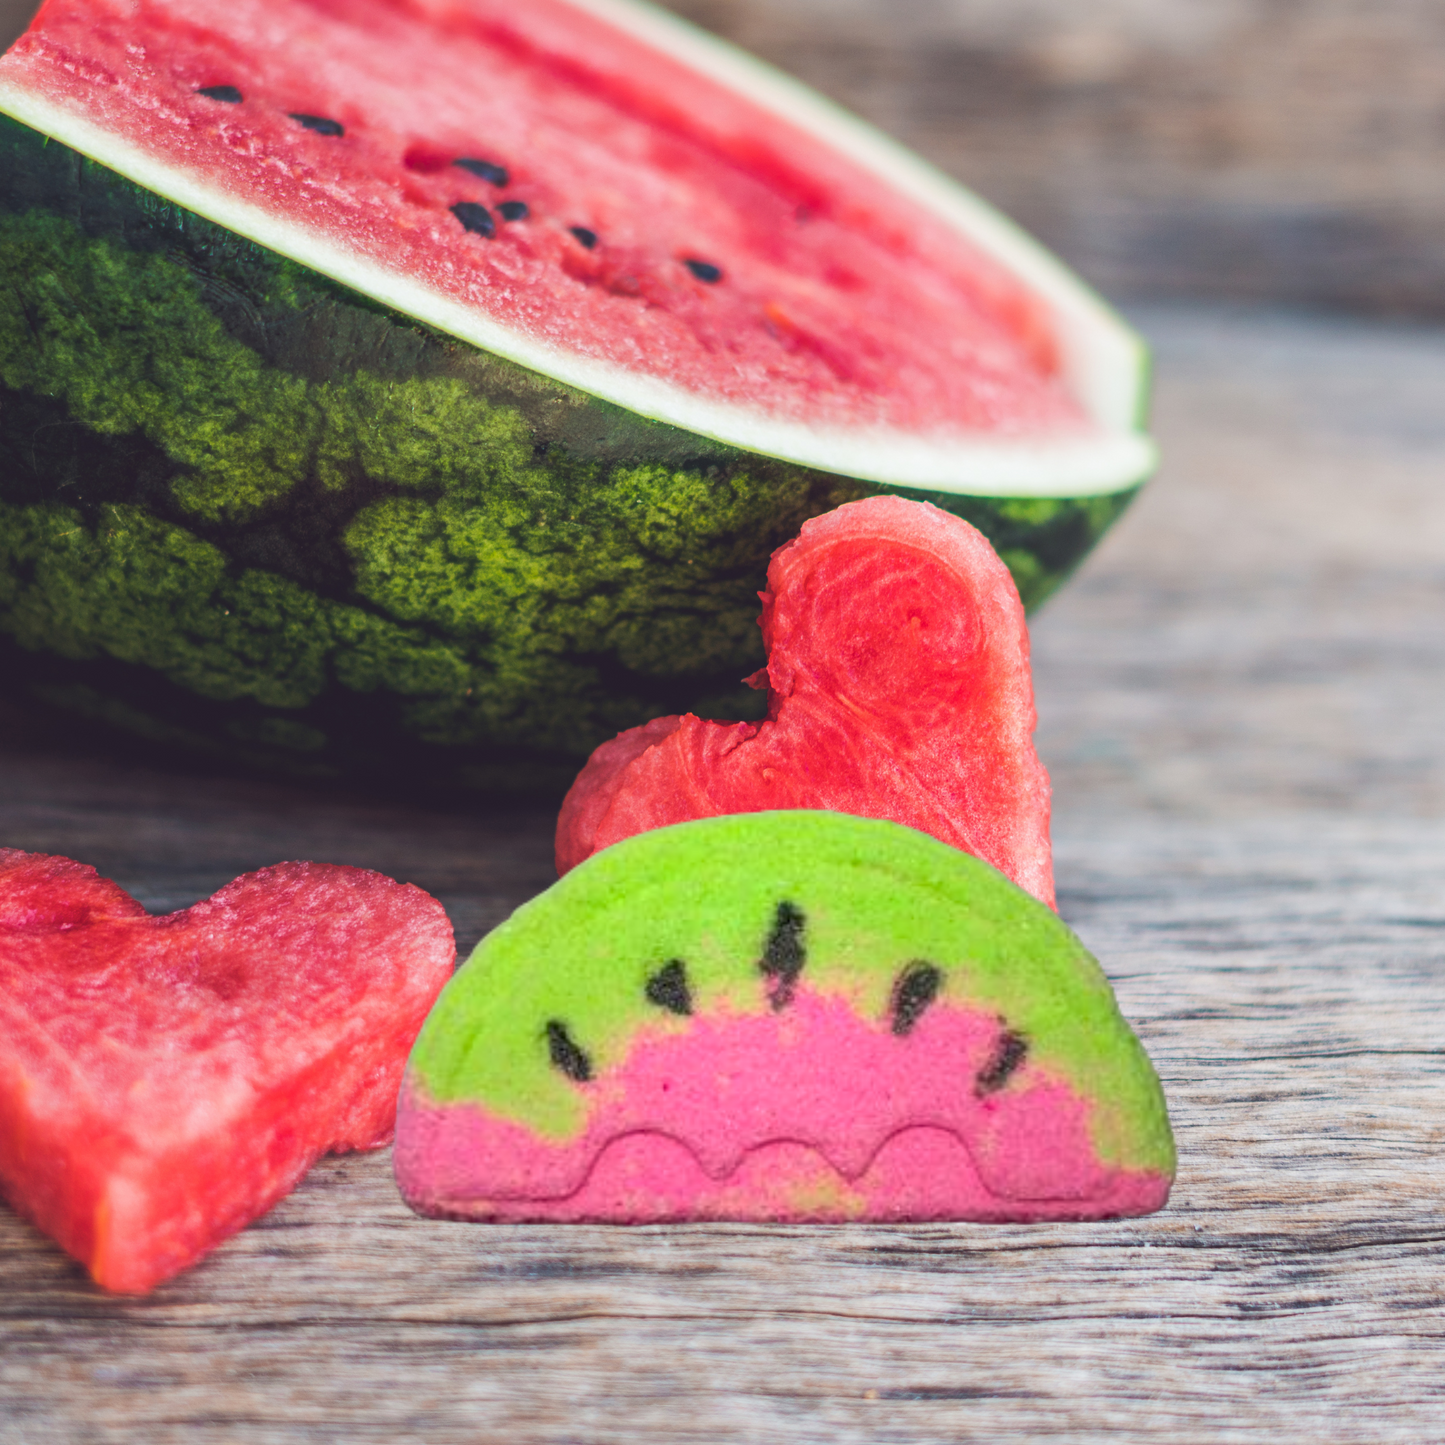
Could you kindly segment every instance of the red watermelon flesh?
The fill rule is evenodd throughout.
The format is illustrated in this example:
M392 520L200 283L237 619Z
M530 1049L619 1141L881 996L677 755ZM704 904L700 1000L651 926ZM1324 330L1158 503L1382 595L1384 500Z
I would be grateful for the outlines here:
M1054 905L1049 830L1049 782L1031 741L1035 723L1027 631L1016 589L1004 564L976 528L927 504L883 496L851 504L805 523L798 538L772 556L761 621L769 662L756 681L769 689L768 717L760 723L724 723L687 716L657 718L599 747L570 789L559 818L555 851L560 874L612 843L649 829L707 816L781 809L825 809L900 822L982 858L1042 901Z
M710 408L732 405L806 428L882 429L913 435L1076 439L1098 430L1062 375L1061 342L1049 303L931 208L820 138L611 22L608 5L526 0L52 0L4 61L6 82L38 124L53 111L95 127L97 144L62 124L74 144L201 213L394 305L549 374L652 413L641 378Z
M97 1283L110 1290L142 1294L193 1262L284 1197L318 1157L327 1152L375 1148L391 1138L402 1066L424 1018L452 970L455 949L446 913L426 892L360 869L290 862L244 876L190 909L158 918L90 867L57 857L0 849L0 1195L87 1267Z

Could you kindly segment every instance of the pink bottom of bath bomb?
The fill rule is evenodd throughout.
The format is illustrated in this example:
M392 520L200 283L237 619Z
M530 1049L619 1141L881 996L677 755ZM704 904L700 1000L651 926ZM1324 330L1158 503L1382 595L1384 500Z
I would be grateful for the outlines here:
M682 1030L642 1032L622 1063L580 1088L591 1102L586 1124L572 1139L555 1141L471 1102L437 1104L414 1077L403 1087L394 1157L398 1183L413 1209L435 1216L502 1221L1013 1221L1076 1220L1147 1214L1164 1206L1172 1180L1158 1171L1122 1169L1098 1160L1088 1126L1094 1103L1027 1058L1002 1088L981 1090L975 1082L996 1055L1003 1025L989 1012L939 1002L903 1038L860 1016L846 999L802 988L783 1016L768 1012L699 1016Z

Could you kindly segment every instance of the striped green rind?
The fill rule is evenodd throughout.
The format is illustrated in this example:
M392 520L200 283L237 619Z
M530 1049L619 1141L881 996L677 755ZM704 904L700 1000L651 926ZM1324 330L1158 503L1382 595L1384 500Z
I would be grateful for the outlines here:
M768 557L812 515L881 490L924 498L968 518L996 543L1031 605L1054 589L1129 501L1133 491L1083 499L998 499L915 492L790 465L646 419L428 328L168 202L18 123L0 117L0 636L0 658L15 693L153 741L316 776L351 774L498 792L562 786L600 739L663 712L754 715L762 699L737 683L764 661L755 620Z
M903 965L922 958L944 970L943 999L997 1013L1028 1039L1030 1063L1063 1079L1092 1103L1092 1140L1103 1162L1173 1172L1174 1150L1162 1091L1149 1059L1118 1009L1112 990L1097 963L1059 917L986 864L925 835L892 823L821 812L773 812L701 820L637 835L591 857L485 938L446 989L418 1038L409 1069L437 1103L471 1101L559 1141L575 1136L585 1123L578 1091L548 1062L545 1022L560 1018L600 1073L623 1058L640 1028L687 1028L686 1020L662 1021L644 997L645 980L670 959L684 959L695 1012L762 1010L759 961L780 900L794 903L806 917L806 981L811 988L846 994L863 1018L886 1019L890 992Z

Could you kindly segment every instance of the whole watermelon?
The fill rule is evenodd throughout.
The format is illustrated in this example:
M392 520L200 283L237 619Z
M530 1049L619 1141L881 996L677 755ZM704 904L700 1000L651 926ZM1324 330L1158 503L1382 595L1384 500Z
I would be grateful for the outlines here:
M1002 553L1030 605L1054 589L1134 495L1152 456L1137 427L1145 374L1138 344L1066 274L997 218L876 136L676 23L619 5L539 3L514 20L498 2L51 0L0 73L0 479L0 658L12 697L160 744L303 775L514 794L561 789L599 740L663 712L748 716L760 699L739 681L763 663L756 604L769 556L815 514L880 491L927 499L975 523ZM521 77L505 115L524 127L508 141L500 111L469 119L446 65L476 52ZM618 117L616 139L585 120L598 154L557 180L580 143L549 136L574 94ZM687 228L649 252L627 226L674 193ZM738 222L761 213L731 179L785 208L781 240ZM960 344L944 307L895 300L958 290ZM912 217L920 260L881 229L890 217ZM866 215L846 210L860 175L882 197ZM603 86L568 47L602 70L629 76L626 93ZM941 261L931 228L954 234L960 257ZM289 24L293 42L269 51L256 37ZM887 271L889 292L867 275L849 246ZM965 420L930 418L935 392Z

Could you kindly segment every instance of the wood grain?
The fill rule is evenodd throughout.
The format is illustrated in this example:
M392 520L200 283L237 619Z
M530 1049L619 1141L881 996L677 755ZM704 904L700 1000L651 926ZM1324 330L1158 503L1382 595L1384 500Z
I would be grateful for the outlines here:
M1439 718L1445 691L1445 334L1222 313L1156 310L1140 317L1160 344L1160 424L1167 471L1034 629L1041 745L1054 777L1061 908L1103 960L1165 1080L1182 1156L1171 1207L1149 1220L1082 1226L552 1228L466 1226L413 1219L394 1193L385 1155L325 1160L295 1195L200 1266L142 1301L104 1298L40 1235L0 1210L0 1442L508 1441L510 1445L896 1441L1427 1442L1445 1439L1445 745ZM464 946L549 879L547 815L432 815L235 780L164 777L132 766L51 753L12 713L0 762L0 842L91 859L157 908L184 905L243 869L297 855L374 865L435 890L451 910Z
M33 0L0 0L0 47L7 48L19 34L23 33L37 7Z

